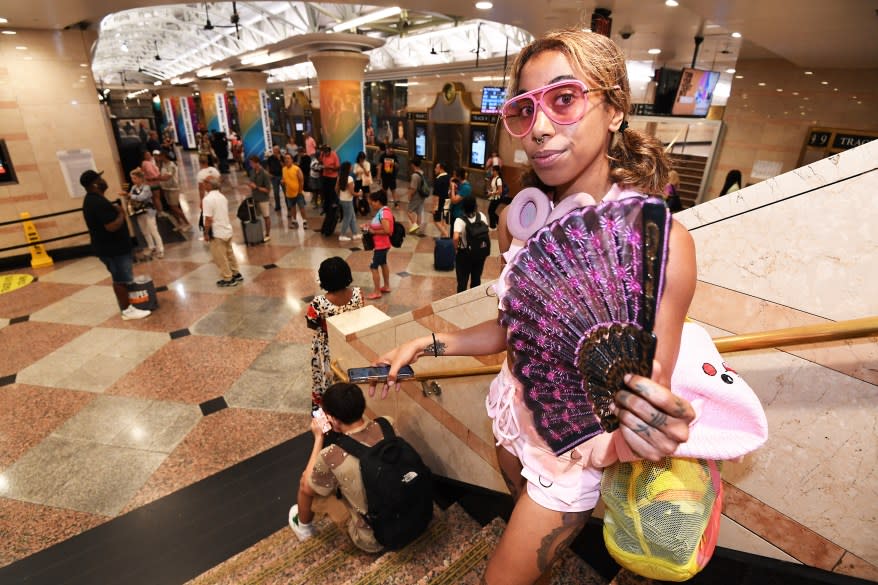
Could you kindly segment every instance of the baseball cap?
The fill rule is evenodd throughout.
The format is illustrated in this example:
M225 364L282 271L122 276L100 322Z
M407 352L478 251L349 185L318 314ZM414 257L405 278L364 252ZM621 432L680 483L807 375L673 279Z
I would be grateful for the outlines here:
M212 167L208 167L200 170L197 174L197 182L201 183L205 181L210 177L218 179L221 177L219 171Z
M92 184L103 174L103 171L98 172L94 170L87 170L81 174L79 181L84 188L88 188Z
M155 156L157 156L161 154L161 151L157 149L155 150L153 150L151 154Z

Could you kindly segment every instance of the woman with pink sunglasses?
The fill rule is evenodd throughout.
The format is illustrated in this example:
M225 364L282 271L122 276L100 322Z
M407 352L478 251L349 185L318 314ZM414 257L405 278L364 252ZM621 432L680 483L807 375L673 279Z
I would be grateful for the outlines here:
M663 293L653 328L657 341L651 379L630 374L624 378L627 389L616 392L611 408L619 419L620 428L589 440L559 456L544 448L534 430L534 421L523 400L529 381L516 379L507 363L492 384L487 403L498 445L497 456L504 479L516 502L508 526L486 567L485 584L523 585L537 582L585 524L600 496L601 468L625 454L654 461L671 454L689 438L689 427L696 415L691 404L669 391L671 373L677 358L684 318L695 289L695 254L692 238L680 224L671 224ZM618 46L605 36L579 30L565 30L548 34L523 48L510 70L509 98L500 111L507 131L520 141L532 168L531 183L542 191L549 209L575 209L629 196L660 195L670 168L658 141L626 127L630 99L625 60ZM377 362L392 365L382 396L395 384L397 370L424 355L488 355L510 349L508 332L498 318L464 330L415 338L380 357ZM507 262L526 243L514 214L515 201L500 215L499 240ZM503 273L495 286L502 305L507 284Z

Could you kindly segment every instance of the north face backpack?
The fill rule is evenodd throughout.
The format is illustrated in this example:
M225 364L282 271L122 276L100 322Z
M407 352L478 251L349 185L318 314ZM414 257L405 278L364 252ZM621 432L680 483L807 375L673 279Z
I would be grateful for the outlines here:
M462 218L465 223L466 250L473 254L486 257L490 255L491 248L489 231L489 227L478 214L475 220L471 221L466 217Z
M390 550L397 550L412 542L424 532L432 519L433 510L432 489L432 474L419 455L404 439L395 435L393 428L384 418L376 418L385 437L371 448L345 435L338 436L337 446L359 459L368 511L363 517L372 529L376 539L381 545Z

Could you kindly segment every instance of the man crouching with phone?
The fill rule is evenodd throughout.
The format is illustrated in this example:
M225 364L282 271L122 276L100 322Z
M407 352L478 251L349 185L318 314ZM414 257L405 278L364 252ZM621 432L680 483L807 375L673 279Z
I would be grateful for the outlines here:
M381 441L385 437L379 424L365 417L365 398L359 387L349 383L336 383L327 388L322 400L323 416L318 412L311 422L311 430L314 436L314 444L310 458L300 480L296 504L289 511L289 525L299 539L303 541L317 534L313 522L315 514L328 514L338 521L332 509L337 500L333 495L340 488L344 503L348 510L347 530L355 546L366 552L378 553L384 548L377 541L372 530L363 517L367 510L366 496L358 459L335 444L324 447L325 439L324 423L328 423L331 430L348 436L358 442L370 447Z

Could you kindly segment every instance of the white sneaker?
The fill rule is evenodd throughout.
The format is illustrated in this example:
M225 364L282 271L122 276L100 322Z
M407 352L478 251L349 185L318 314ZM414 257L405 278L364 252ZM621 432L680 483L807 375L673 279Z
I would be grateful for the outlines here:
M339 241L350 241L352 240L351 237L345 236L339 236Z
M300 541L304 541L312 537L316 534L316 530L312 524L303 524L299 522L298 513L298 504L291 506L288 517L289 525Z
M133 305L129 305L126 309L121 312L122 320L133 320L142 319L148 317L152 312L148 310L143 310L138 308Z
M358 233L354 235L353 236L353 240L361 240L362 238L362 234Z

